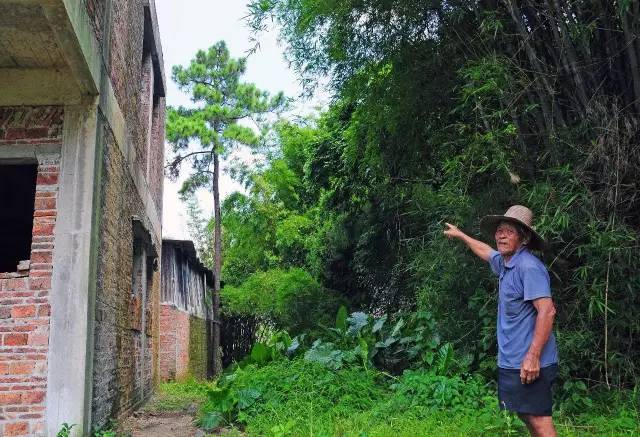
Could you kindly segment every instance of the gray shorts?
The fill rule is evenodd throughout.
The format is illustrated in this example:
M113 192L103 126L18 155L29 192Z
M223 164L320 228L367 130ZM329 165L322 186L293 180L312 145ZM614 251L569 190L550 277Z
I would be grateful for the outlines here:
M536 416L552 416L552 386L556 378L558 370L558 365L554 364L540 369L540 377L530 384L523 384L520 379L520 370L499 368L498 371L498 397L500 408L523 414L528 414Z

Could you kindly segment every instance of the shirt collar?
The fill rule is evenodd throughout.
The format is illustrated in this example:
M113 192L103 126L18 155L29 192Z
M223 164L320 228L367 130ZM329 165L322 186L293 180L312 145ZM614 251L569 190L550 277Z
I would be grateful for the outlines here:
M505 262L505 268L510 269L514 267L517 259L523 251L527 250L527 246L521 246L510 259L509 262Z

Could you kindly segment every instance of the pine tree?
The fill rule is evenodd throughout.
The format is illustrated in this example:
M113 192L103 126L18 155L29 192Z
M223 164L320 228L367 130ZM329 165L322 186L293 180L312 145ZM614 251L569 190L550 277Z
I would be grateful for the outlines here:
M232 59L224 41L220 41L206 51L198 51L188 66L173 66L172 77L182 91L190 94L194 105L189 108L169 108L167 119L167 138L173 148L173 156L167 165L169 176L175 179L179 176L183 162L191 163L191 172L184 182L180 192L183 197L187 197L202 188L210 189L214 199L214 229L213 246L214 254L213 325L214 375L221 373L220 328L220 280L222 255L220 193L219 189L220 161L227 158L241 146L258 147L264 134L268 114L278 113L286 108L287 101L281 92L273 96L251 84L239 81L246 70L246 59ZM254 124L257 129L248 126L243 120Z

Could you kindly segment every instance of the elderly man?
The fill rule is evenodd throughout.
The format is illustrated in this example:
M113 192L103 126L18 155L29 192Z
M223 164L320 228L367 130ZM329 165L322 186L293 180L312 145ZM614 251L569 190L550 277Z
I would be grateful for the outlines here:
M558 356L555 339L552 331L555 309L551 296L549 276L544 264L529 251L542 248L544 242L532 227L533 213L524 206L517 205L510 207L504 215L491 215L483 218L480 225L482 231L495 236L497 251L486 244L470 237L449 223L444 233L447 237L461 240L476 255L489 263L493 272L499 277L499 289L497 327L498 351L498 395L501 408L516 412L527 426L532 436L557 436L552 419L552 404L551 387L557 373Z

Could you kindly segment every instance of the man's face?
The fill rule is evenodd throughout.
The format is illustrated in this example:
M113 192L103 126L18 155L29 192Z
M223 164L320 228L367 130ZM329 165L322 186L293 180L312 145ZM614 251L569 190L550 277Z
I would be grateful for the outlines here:
M501 222L497 228L495 234L495 238L498 252L503 256L511 256L518 250L522 243L520 235L514 224L507 222Z

